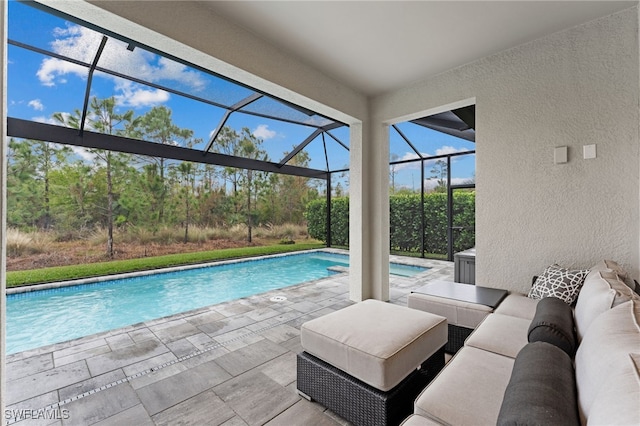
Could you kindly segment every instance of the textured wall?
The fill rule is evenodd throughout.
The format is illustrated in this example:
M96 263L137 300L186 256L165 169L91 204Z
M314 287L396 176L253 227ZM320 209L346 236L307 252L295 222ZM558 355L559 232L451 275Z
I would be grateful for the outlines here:
M476 206L477 282L487 285L523 291L528 287L532 275L539 273L549 264L555 262L568 267L589 267L604 256L620 262L638 278L639 264L639 90L638 11L634 8L520 46L418 83L412 87L377 98L373 103L374 119L390 122L463 99L476 98L477 148L477 202ZM553 164L553 149L557 146L569 146L569 163ZM597 144L597 159L581 159L584 144Z

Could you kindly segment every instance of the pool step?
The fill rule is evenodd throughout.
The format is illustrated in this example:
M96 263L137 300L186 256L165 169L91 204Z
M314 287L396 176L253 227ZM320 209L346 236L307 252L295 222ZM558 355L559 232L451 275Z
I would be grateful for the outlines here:
M349 272L349 268L348 267L335 265L336 266L331 266L327 267L327 270L338 273L347 273Z

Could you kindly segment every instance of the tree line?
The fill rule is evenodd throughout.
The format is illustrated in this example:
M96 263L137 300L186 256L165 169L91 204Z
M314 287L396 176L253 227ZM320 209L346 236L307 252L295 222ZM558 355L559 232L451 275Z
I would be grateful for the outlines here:
M238 224L246 224L248 242L252 239L252 228L259 224L305 223L304 213L307 203L320 197L317 180L300 177L149 157L95 149L73 150L68 146L41 141L10 139L8 153L7 226L28 230L52 230L74 234L100 227L107 230L106 254L111 258L114 253L114 228L141 227L154 232L164 226L184 228L184 242L187 242L190 224L205 227L228 227ZM189 147L201 142L190 129L181 128L173 122L171 110L164 106L154 107L143 115L136 116L134 111L118 112L114 98L100 99L95 97L91 99L84 128L102 133L140 139L159 144L176 144ZM237 130L225 126L214 143L213 150L220 153L268 161L269 156L262 146L263 141L252 134L248 127ZM79 129L82 124L82 113L77 110L70 114L55 113L52 118L62 125ZM289 164L307 167L310 159L305 152L299 152Z

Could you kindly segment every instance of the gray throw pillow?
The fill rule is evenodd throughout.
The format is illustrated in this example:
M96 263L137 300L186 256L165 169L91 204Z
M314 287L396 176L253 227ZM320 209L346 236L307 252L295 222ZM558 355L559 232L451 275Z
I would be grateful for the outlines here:
M565 352L553 345L543 342L536 342L528 344L520 351L515 360L510 380L506 390L496 424L500 426L553 425L579 425L576 389L573 366L570 358Z
M576 339L574 327L574 319L571 307L561 300L554 297L547 297L539 301L536 308L536 312L532 320L528 330L528 342L543 341L557 346L573 358L576 348Z

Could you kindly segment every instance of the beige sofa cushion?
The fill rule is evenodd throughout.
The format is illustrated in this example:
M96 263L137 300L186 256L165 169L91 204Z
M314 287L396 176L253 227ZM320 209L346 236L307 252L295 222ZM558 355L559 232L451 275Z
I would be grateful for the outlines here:
M301 344L304 350L313 355L376 388L385 391L390 390L447 342L447 323L445 318L421 311L370 299L307 322L301 326Z
M515 358L519 352L528 342L527 335L531 320L495 313L486 317L484 321L473 332L465 341L465 345L481 349L512 358Z
M605 384L598 392L591 408L588 420L588 425L609 425L613 423L623 425L640 425L640 354L629 354L620 369L616 370L614 374L607 378Z
M588 275L584 283L577 300L574 313L578 340L579 342L587 331L590 324L602 313L612 308L633 298L634 293L628 286L618 279L618 276L613 272L600 269L594 269Z
M494 311L496 313L532 320L535 315L536 309L539 299L532 299L523 294L515 293L510 293L500 304Z
M640 327L638 323L640 319L640 301L631 300L601 314L591 323L578 348L575 359L579 409L582 424L590 417L591 409L598 393L610 377L618 376L621 370L628 361L629 353L636 353L640 347Z
M514 359L472 347L466 346L459 351L416 400L414 413L431 419L437 422L452 425L483 425L496 424L505 391L511 375Z
M627 271L620 265L616 262L612 260L602 260L592 267L590 271L612 272L618 275L621 281L631 289L635 289L635 283Z

